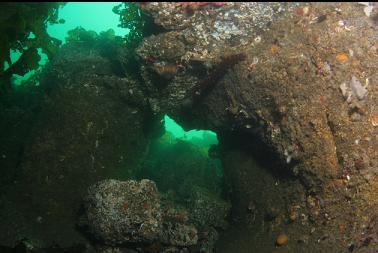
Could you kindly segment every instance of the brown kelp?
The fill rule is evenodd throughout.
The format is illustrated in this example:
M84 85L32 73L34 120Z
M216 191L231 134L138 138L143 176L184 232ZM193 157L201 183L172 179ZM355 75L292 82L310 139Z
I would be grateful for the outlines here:
M0 10L0 31L1 35L0 42L0 92L11 88L10 81L11 74L23 74L38 67L38 58L36 55L36 48L41 48L44 53L51 59L58 49L61 42L54 38L50 37L46 31L46 23L58 23L64 21L58 21L58 8L64 3L28 3L2 3ZM20 51L22 55L17 62L12 63L10 57L11 50L16 50ZM4 65L6 61L10 67L4 73ZM35 36L29 36L33 34Z

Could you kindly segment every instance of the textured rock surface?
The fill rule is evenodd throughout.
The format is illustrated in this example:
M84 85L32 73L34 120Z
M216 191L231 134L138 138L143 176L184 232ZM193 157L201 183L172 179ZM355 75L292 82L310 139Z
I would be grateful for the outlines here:
M139 182L131 180L129 181L105 180L90 187L85 201L86 217L91 232L99 239L110 245L115 245L127 243L146 242L151 242L159 238L162 227L160 201L155 183L149 180L143 180Z
M185 224L181 224L177 222L174 223L170 222L166 222L164 225L164 229L162 233L161 240L164 243L168 245L177 246L189 246L196 245L198 240L197 229L192 225Z
M229 203L223 200L204 189L198 187L193 190L189 201L190 201L191 210L190 215L190 219L193 223L198 225L200 227L206 227L225 228L227 225L225 219L229 213L230 205Z
M10 138L4 137L4 144L11 139L24 138L17 147L17 141L13 141L13 145L2 149L1 153L8 158L1 161L2 169L9 170L8 175L2 179L7 187L3 190L0 230L8 232L0 234L1 244L12 245L20 238L26 237L34 241L40 241L43 248L56 243L66 247L78 241L83 242L80 234L74 229L80 204L88 186L104 178L117 178L124 179L133 175L147 143L146 124L152 126L152 122L144 122L148 113L145 109L138 82L122 75L119 69L114 70L114 59L110 60L99 49L82 42L65 45L46 70L38 88L39 95L29 102L25 100L25 105L19 106L14 115L25 115L16 121L9 120L5 128L15 128L7 131ZM18 107L5 107L1 110L3 115ZM22 98L22 94L15 93L15 99ZM15 152L12 156L8 155L12 148Z
M282 177L289 177L287 184L294 184L289 193L296 197L296 204L285 198L277 210L269 210L268 206L275 197L270 195L261 201L262 217L268 217L267 222L277 234L265 233L257 243L266 244L270 241L272 246L279 230L292 229L295 240L290 239L287 247L280 248L281 252L298 252L309 249L314 251L331 252L350 249L374 249L376 242L368 238L373 237L377 203L377 179L376 170L378 165L377 126L377 49L377 8L371 5L372 12L367 16L364 4L354 3L288 4L275 8L273 3L261 8L254 4L227 3L221 6L210 4L198 7L180 4L154 3L145 5L145 10L151 13L157 23L171 30L158 35L165 51L164 55L155 54L159 49L154 47L156 38L146 38L138 52L143 61L142 74L147 88L150 92L150 104L156 113L167 112L176 120L188 129L196 128L211 129L218 133L224 150L235 145L252 155L260 154L259 148L270 152L271 160L277 161L272 168L278 176L266 174L267 180L275 182ZM253 170L239 169L240 161L229 164L230 178L240 172L245 173L232 182L234 189L265 191L264 187L252 182L258 178L245 182L245 178L253 175ZM284 219L271 219L282 214L283 207L300 206L301 212L309 222L298 219L291 228L286 228ZM151 67L155 64L176 65L175 74L168 79L162 77L163 72L157 72ZM210 91L197 102L191 100L198 85L211 87ZM238 12L250 8L262 14L243 16ZM181 45L175 57L173 47L174 40L185 45L185 54ZM262 24L261 29L242 30L248 26L244 23ZM237 64L226 61L239 53L244 55ZM239 252L248 252L253 245L245 245ZM242 192L234 192L234 199L243 198ZM223 69L222 75L206 79ZM261 252L271 252L269 246L261 248ZM188 34L194 34L196 38L192 40ZM240 150L233 155L243 155ZM250 158L246 157L242 161L248 162ZM241 36L237 34L239 30L243 31ZM243 18L257 19L247 21ZM235 219L242 218L236 214Z
M196 245L198 240L198 234L196 226L188 222L188 215L186 209L178 208L172 203L164 199L162 200L153 181L146 179L139 181L130 180L126 181L110 180L101 181L90 187L85 198L85 214L80 225L83 227L87 227L87 231L96 237L103 244L110 246L121 246L133 244L143 248L148 251L153 249L174 248L178 251L187 247ZM163 204L161 207L161 200Z
M0 238L5 241L16 236L26 236L51 241L60 234L77 236L70 226L75 215L65 210L76 210L79 198L88 185L106 177L129 177L147 141L142 129L154 121L144 122L167 113L188 129L195 128L215 130L219 135L221 155L232 189L232 223L237 224L226 233L218 252L236 251L242 253L255 249L261 252L341 252L345 251L362 252L374 251L378 244L377 236L378 184L377 170L378 166L377 41L377 9L375 4L343 3L280 4L276 3L223 3L219 4L145 3L142 9L154 18L156 23L168 31L145 39L137 50L142 64L140 81L132 80L122 73L121 67L91 48L76 45L66 46L52 64L41 85L46 92L46 109L40 114L41 121L32 128L29 141L24 147L18 176L12 179L16 184L5 191L1 217L3 233ZM190 226L171 225L172 231L186 231L180 236L172 236L179 246L189 242ZM288 245L274 250L275 237L282 232L290 237ZM186 247L168 247L165 252L187 251ZM198 99L194 99L198 92L207 91ZM254 157L262 163L261 168L255 164ZM73 238L59 237L65 243ZM155 250L159 245L152 244Z

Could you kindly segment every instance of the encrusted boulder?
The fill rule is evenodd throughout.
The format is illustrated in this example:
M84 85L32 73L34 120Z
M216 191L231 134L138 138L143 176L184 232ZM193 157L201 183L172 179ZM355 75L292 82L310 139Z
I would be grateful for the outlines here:
M150 242L159 238L162 226L160 205L158 193L155 183L149 180L141 180L140 182L132 180L127 181L109 180L103 180L92 186L88 190L88 195L85 200L86 218L89 229L96 237L102 240L107 244L111 245L124 244L122 243Z

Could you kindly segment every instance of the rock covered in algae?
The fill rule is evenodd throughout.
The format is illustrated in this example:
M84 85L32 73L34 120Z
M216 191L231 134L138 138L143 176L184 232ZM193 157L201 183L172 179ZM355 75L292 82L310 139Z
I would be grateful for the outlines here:
M131 242L147 242L152 241L158 238L161 232L161 212L158 192L154 182L146 179L139 182L132 180L127 181L109 180L103 180L92 186L88 190L88 194L85 205L86 209L86 217L90 231L98 238L102 240L107 244L113 245Z

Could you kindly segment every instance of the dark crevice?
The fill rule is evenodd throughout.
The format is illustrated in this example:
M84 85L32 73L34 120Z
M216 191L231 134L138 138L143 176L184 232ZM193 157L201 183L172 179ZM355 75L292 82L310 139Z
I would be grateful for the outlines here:
M220 142L221 154L228 150L238 150L250 154L256 161L260 167L265 168L274 176L278 178L289 179L294 179L296 178L292 172L291 168L295 166L298 162L294 160L290 163L290 165L282 163L277 153L274 152L271 147L267 146L258 136L248 133L234 132L219 132L218 135Z

